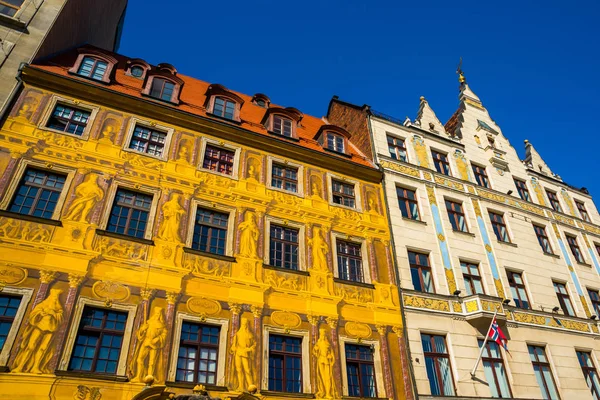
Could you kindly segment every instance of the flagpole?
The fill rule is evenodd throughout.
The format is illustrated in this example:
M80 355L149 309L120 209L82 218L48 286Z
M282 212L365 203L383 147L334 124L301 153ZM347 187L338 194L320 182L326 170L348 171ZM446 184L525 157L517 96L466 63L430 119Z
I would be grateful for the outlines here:
M497 307L489 326L487 331L486 332L484 341L480 350L480 352L475 364L471 372L471 378L475 377L475 372L479 364L486 346L487 342L489 338L489 333L492 327L494 321L497 315L499 308L500 307Z

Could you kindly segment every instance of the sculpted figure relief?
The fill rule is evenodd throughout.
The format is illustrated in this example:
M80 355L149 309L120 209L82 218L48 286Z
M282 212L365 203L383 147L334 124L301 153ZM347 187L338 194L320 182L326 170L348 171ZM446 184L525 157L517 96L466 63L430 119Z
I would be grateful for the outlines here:
M313 227L313 237L308 241L310 246L312 250L313 268L320 271L325 271L328 269L327 258L327 254L329 251L328 245L325 240L322 236L321 232L321 228L317 227Z
M259 230L255 220L255 215L252 211L247 211L245 215L244 222L240 223L238 228L241 233L240 240L240 246L239 255L246 257L257 257L257 241L259 237Z
M254 375L253 367L254 355L256 348L256 342L253 334L249 327L249 319L242 319L240 328L234 337L230 351L234 356L234 367L237 380L235 384L235 390L242 390L247 389L250 385L254 384Z
M51 373L47 366L55 351L55 347L51 342L63 319L63 308L60 302L59 296L63 291L59 289L51 289L48 297L37 305L31 312L28 319L28 325L23 334L23 339L20 346L19 351L11 372L36 373L34 374Z
M65 219L75 220L81 222L89 222L88 217L90 212L94 205L104 197L104 192L98 185L98 176L91 173L87 175L82 183L76 187L75 192L76 198L72 203L68 212L64 216Z
M163 204L162 209L164 218L158 235L160 239L171 241L181 241L179 233L180 219L184 212L184 208L179 204L180 194L173 194L170 200Z
M177 161L183 162L185 163L190 163L190 144L188 139L182 139L180 142L177 157Z
M164 318L163 309L160 307L155 307L152 315L140 328L137 333L138 345L132 361L132 369L133 375L132 382L142 382L147 375L151 375L157 380L162 379L162 373L161 369L162 363L162 350L166 344L167 334L167 330Z
M248 160L247 165L247 178L250 180L254 181L258 181L259 175L260 162L251 156Z
M102 128L101 134L99 138L98 137L98 142L108 144L113 144L115 140L115 136L120 127L120 123L113 118L107 118L104 122Z
M327 335L325 328L319 328L319 337L313 349L313 354L317 360L317 388L316 397L318 398L331 399L336 397L336 393L333 369L335 361L335 355Z
M313 197L323 198L322 197L321 189L321 185L319 182L319 177L314 175L312 176L311 177L311 192Z

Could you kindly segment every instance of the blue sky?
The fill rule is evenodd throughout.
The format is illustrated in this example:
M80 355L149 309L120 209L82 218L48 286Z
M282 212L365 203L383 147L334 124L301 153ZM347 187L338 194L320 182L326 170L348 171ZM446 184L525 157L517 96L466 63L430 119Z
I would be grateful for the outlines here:
M420 95L425 96L442 122L446 121L457 107L458 85L455 72L459 57L463 57L463 69L470 85L522 157L524 153L523 139L529 139L552 169L571 185L587 187L598 203L600 189L598 148L600 144L600 80L598 76L600 69L600 1L504 1L500 2L470 1L359 1L353 0L255 1L179 1L171 11L159 0L130 0L119 53L144 59L151 63L170 62L182 73L248 94L265 93L277 104L296 107L306 114L325 116L332 95L359 105L368 104L377 110L399 118L416 116Z

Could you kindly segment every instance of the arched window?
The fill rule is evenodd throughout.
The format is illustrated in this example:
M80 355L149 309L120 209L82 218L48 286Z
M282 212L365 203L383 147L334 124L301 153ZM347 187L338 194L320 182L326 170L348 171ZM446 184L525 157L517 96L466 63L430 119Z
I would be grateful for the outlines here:
M105 79L108 67L108 63L105 61L98 58L89 56L85 56L82 61L77 71L78 75L97 80L101 81Z
M133 66L130 70L130 74L135 77L137 78L141 78L143 76L144 72L144 68L143 68L140 66Z
M234 120L236 115L237 103L227 98L223 97L215 97L212 114L228 119Z
M172 101L173 96L175 88L175 84L168 80L161 78L154 78L152 82L150 91L149 95L155 98L166 101Z
M109 54L106 54L96 49L84 46L84 47L78 49L79 54L73 66L69 69L68 73L109 84L112 70L118 61Z

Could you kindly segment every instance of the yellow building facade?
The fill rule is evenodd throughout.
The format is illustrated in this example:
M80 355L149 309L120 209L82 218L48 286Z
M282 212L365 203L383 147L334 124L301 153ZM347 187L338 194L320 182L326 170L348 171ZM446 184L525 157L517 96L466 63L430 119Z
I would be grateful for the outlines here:
M336 398L348 397L413 398L399 297L380 171L352 143L352 137L345 130L291 108L275 107L265 95L247 96L180 75L169 63L156 66L89 47L67 53L45 63L24 67L21 77L25 86L0 132L0 304L1 310L0 394L9 399L167 399L206 390L211 397Z

